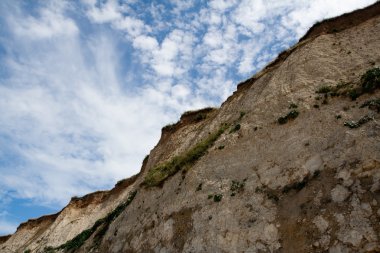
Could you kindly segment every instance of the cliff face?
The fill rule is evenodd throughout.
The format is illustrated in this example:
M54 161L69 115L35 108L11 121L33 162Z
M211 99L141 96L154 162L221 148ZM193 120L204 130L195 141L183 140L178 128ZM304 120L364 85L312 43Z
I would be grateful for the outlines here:
M380 105L380 28L380 2L365 9L317 24L297 45L283 53L260 73L238 86L238 90L219 108L186 113L178 123L163 128L161 139L144 162L141 172L133 178L121 182L111 191L94 193L79 199L74 199L60 213L21 224L14 236L0 239L0 252L103 252L380 252L380 131L379 117Z

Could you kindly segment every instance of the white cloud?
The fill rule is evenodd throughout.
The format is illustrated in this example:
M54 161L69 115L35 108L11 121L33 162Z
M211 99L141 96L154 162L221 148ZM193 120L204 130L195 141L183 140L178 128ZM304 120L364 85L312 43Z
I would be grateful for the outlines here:
M158 49L158 44L157 40L153 37L142 35L137 37L136 37L133 42L133 46L137 49L145 50L149 51L153 51Z
M116 29L125 30L127 33L127 35L132 37L133 38L144 34L152 30L151 29L148 25L143 24L145 23L139 19L132 17L126 16L122 18L117 20L116 20L113 24Z
M238 2L235 0L212 0L209 2L209 6L212 8L221 12L223 12L230 8L231 8Z
M100 4L100 7L96 7L96 1L83 1L87 4L89 9L87 13L90 19L96 23L104 23L109 22L120 19L122 16L121 9L116 0L110 0Z
M340 1L323 0L307 1L301 1L295 1L300 5L293 7L292 11L285 17L286 23L287 26L294 27L298 37L303 35L307 29L313 25L316 21L320 21L323 19L339 15L353 10L358 8L362 8L366 6L375 2L374 0L350 0L344 1L344 4ZM291 5L292 1L289 1L289 5Z
M218 48L222 46L223 44L223 39L222 35L219 30L214 28L206 33L203 38L203 40L205 45L210 47L211 48Z
M173 9L173 13L180 15L180 13L194 6L195 1L193 0L170 0L170 2L176 7Z
M123 90L123 85L117 72L119 61L115 42L112 37L104 36L100 33L84 42L77 40L61 38L60 42L47 42L28 45L29 41L21 40L7 46L18 48L21 58L11 59L12 63L8 67L10 76L5 85L0 86L0 107L3 112L0 117L1 134L11 137L15 147L10 151L20 156L28 164L27 168L21 165L9 170L2 171L2 188L11 189L16 192L17 197L36 199L41 202L63 204L72 196L86 193L96 188L108 187L120 179L136 173L140 167L142 159L154 145L159 135L161 126L170 119L165 114L165 104L157 106L155 98L147 96L143 93L129 94ZM85 52L92 60L89 66L85 59Z
M0 234L2 234L6 235L14 233L16 230L16 226L17 228L18 224L10 222L3 220L0 219Z
M253 33L262 33L266 26L262 23L263 19L268 18L268 14L271 10L270 6L266 5L263 0L243 0L234 12L232 16L235 22L239 25L244 27Z
M45 7L40 10L38 17L28 15L22 19L15 20L13 17L9 17L9 22L13 22L13 27L16 34L27 37L30 39L45 39L54 37L59 36L72 36L78 34L78 29L74 21L64 16L64 13L66 5L62 2L61 3L54 1L50 3L50 5Z

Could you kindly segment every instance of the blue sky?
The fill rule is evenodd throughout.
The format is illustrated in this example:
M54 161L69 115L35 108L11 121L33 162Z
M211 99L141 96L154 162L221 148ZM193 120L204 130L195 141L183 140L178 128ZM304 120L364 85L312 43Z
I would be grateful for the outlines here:
M372 4L374 0L334 0L198 0L139 1L135 0L29 1L5 0L0 2L0 235L14 232L19 223L31 218L58 211L74 196L79 196L96 190L109 189L119 180L130 176L138 172L143 158L158 141L162 126L175 122L183 111L210 106L219 106L236 88L237 83L246 79L259 70L280 52L293 44L317 21Z

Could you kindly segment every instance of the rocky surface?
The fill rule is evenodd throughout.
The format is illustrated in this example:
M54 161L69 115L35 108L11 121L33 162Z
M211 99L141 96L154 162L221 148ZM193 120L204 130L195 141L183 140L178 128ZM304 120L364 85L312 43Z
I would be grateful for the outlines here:
M185 113L178 123L163 128L161 140L145 160L141 172L134 178L121 182L110 192L99 192L75 199L58 214L30 221L20 226L14 235L0 240L0 252L143 252L376 252L380 252L380 140L379 105L374 102L362 107L368 100L380 99L380 88L362 92L363 76L367 71L380 67L380 2L365 9L317 24L297 45L283 53L260 73L238 86L238 90L219 108ZM157 171L152 179L165 178L156 186L148 186L146 178L152 175L152 171ZM209 140L215 133L219 133L215 139Z

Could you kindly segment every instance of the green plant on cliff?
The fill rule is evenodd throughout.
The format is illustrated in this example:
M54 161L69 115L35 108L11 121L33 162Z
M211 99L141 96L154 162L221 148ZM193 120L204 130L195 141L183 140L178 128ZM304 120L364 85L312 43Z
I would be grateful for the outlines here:
M230 131L229 133L233 133L239 131L241 127L241 125L240 124L236 124Z
M363 74L361 78L361 82L362 88L364 92L373 92L375 89L380 88L380 68L374 68L369 70L364 74Z
M228 124L222 124L222 126L215 132L211 134L205 139L201 141L185 153L178 155L166 162L158 165L150 170L147 174L144 180L143 184L148 187L159 186L163 184L165 180L179 171L183 169L186 170L204 155L205 155L207 151L214 143L224 132L229 126Z
M49 246L47 248L46 246L43 250L43 253L54 253L56 251L53 247Z
M319 87L317 91L316 92L316 93L321 94L326 94L332 91L332 88L329 86L323 86Z
M213 197L213 201L216 202L220 202L222 199L223 195L221 194L215 194Z
M297 110L292 110L286 115L278 118L277 122L280 124L286 124L290 119L294 119L298 117L299 113Z
M134 191L130 193L130 194L127 200L118 206L104 217L96 221L92 227L83 231L72 239L61 245L56 249L60 250L64 250L65 252L69 252L79 248L84 244L87 239L91 237L93 233L97 231L100 226L101 228L95 236L97 243L99 243L102 237L108 229L109 225L119 216L132 201L136 195L138 191ZM49 252L53 252L56 250L51 247L47 247L54 251L46 251Z
M362 95L366 93L373 93L376 89L380 88L380 68L373 68L366 71L361 77L359 85L353 86L351 82L341 83L335 86L329 86L325 85L320 87L316 90L316 93L321 94L325 94L325 99L329 95L332 97L343 95L345 95L351 98L351 100L355 100Z
M377 99L373 99L365 101L360 107L361 108L367 107L372 110L377 111L379 114L380 110L380 98L375 98Z
M242 182L234 180L232 180L230 188L231 194L231 196L235 196L237 192L238 193L239 193L243 191L244 189L245 184L246 180L245 178Z
M374 117L371 117L367 115L359 119L359 121L348 121L344 122L344 126L351 128L351 129L358 128L364 124L374 119L372 118Z

